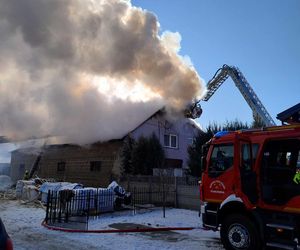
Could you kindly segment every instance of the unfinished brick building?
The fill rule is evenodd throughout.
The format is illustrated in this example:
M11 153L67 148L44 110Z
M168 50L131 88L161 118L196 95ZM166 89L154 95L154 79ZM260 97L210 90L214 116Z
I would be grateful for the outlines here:
M114 177L119 174L119 154L122 144L122 140L109 141L109 142L93 144L88 147L83 147L75 145L66 144L60 145L54 145L48 146L42 149L42 156L35 174L36 175L42 178L53 178L60 181L64 181L80 183L86 186L106 187ZM12 168L11 173L12 180L16 181L23 178L23 174L26 170L30 171L39 154L28 148L25 149L20 149L12 152L11 163Z

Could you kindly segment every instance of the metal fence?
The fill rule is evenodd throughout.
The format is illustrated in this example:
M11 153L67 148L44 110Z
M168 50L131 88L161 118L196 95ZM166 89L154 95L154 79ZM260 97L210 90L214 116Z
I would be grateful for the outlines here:
M169 206L174 208L175 204L175 192L167 189L155 190L151 190L143 188L134 188L131 192L131 198L127 201L127 205L124 205L124 199L115 195L115 194L112 190L109 192L101 190L88 190L84 191L84 189L79 192L75 190L52 191L48 191L46 210L46 216L45 220L48 225L70 228L83 229L88 229L88 224L89 220L98 218L102 213L112 212L122 210L133 210L134 214L140 209L150 209L156 207L161 207L163 211L163 215L165 218L165 208Z
M134 188L142 189L146 190L164 190L172 193L167 197L174 197L174 207L179 208L185 208L195 210L199 210L200 206L200 195L199 184L200 178L190 176L180 177L158 176L138 176L126 175L122 180L120 184L128 190L133 192Z
M137 209L143 208L144 209L150 208L155 206L158 207L162 207L163 211L163 217L165 217L165 208L168 207L175 207L176 205L176 195L175 190L173 190L165 189L164 187L160 190L151 190L147 188L140 188L134 187L132 190L132 208L134 212L135 213Z
M49 191L48 192L46 210L46 216L45 220L47 224L52 225L59 225L63 227L66 223L70 223L77 224L76 228L77 227L82 228L86 228L90 216L97 216L102 213L109 212L114 210L115 200L115 195L113 191L101 190L102 189L91 190L87 189L87 190L82 189L78 191L77 190Z

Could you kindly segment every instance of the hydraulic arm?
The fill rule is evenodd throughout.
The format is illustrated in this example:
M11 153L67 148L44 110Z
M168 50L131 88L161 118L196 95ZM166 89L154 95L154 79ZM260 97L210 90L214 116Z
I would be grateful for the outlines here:
M267 126L274 126L276 125L274 121L262 103L257 96L252 88L249 84L244 76L238 68L233 66L229 66L224 63L223 67L218 70L212 79L208 82L207 87L207 94L203 97L202 101L208 101L210 98L216 91L226 80L230 76L248 104L253 112L253 116L259 117L265 124Z

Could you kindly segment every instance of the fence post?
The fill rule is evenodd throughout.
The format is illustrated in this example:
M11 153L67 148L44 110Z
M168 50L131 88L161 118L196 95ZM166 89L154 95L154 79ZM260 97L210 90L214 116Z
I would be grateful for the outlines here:
M68 202L66 198L64 196L63 200L64 198L64 203L65 203L64 208L65 212L64 210L65 216L65 222L68 223L69 219L69 213Z
M57 190L56 192L55 190L56 194L55 192L54 207L54 211L52 217L52 221L55 222L56 220L56 215L57 211L56 213L58 200L57 202L58 197ZM55 191L52 191L52 196L54 192ZM52 212L53 210L53 206L51 206L52 208ZM52 203L51 205L53 205Z
M149 184L149 204L153 203L152 202L152 178L149 177L148 181L149 180L148 182Z
M165 185L163 182L163 218L165 218Z
M57 205L56 210L58 210L58 222L61 223L62 219L61 221L62 217L62 213L66 212L62 210L62 204L60 201Z
M51 199L49 201L49 220L51 224L52 220L52 211L53 205L52 207L53 203L52 205L53 201L53 191L51 191L49 190L50 195Z
M136 203L135 205L136 201L136 188L134 185L133 198L133 213L135 216L136 212Z
M174 186L175 184L174 190L175 188L174 192L175 190L174 194L175 193L174 195L174 197L175 195L174 200L175 198L174 203L176 209L178 206L178 187L177 178L175 175L174 179L175 177L174 182Z
M49 209L50 209L49 204L50 206L50 190L48 190L47 200L46 211L46 218L45 219L46 223L48 223Z
M98 216L98 209L99 195L100 190L97 188L96 192L94 194L94 203L95 211L94 218L96 214L97 218Z
M88 228L89 217L90 209L90 192L87 193L88 208L86 209L88 209L87 214L87 230Z

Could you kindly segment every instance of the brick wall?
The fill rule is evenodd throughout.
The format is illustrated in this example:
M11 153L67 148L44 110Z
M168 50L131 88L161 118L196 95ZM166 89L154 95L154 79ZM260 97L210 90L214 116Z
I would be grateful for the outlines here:
M71 145L61 145L47 146L43 154L38 168L37 175L42 178L53 178L59 181L64 181L80 183L86 186L105 187L110 183L111 179L118 175L119 171L118 161L120 149L122 145L122 141L114 141L112 142L101 143L86 147L82 147ZM25 164L31 167L36 157L32 155L25 155L17 151L12 153L12 169L18 170L18 165L26 163Z

